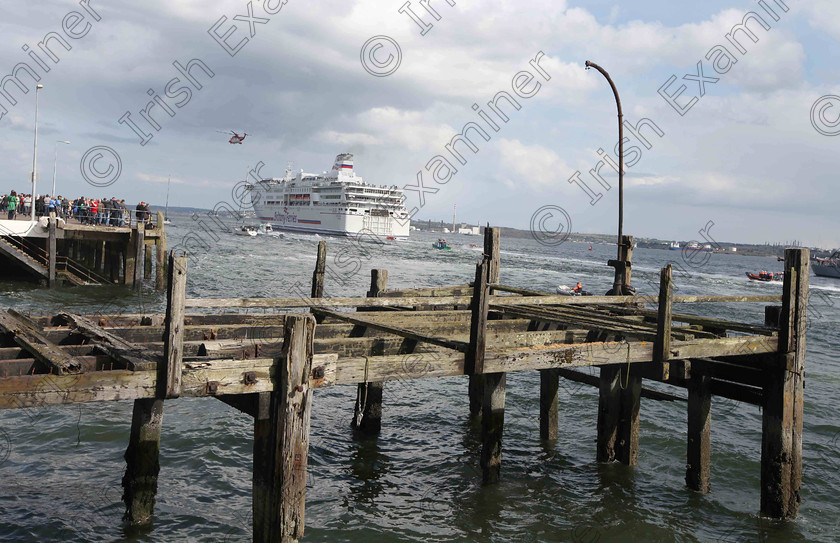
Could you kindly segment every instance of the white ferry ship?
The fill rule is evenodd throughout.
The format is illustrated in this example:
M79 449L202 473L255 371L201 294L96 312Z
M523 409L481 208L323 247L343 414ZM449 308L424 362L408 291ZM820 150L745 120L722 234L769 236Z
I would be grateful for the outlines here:
M361 177L355 175L353 154L339 154L331 171L320 174L307 173L302 170L294 174L288 168L284 178L265 179L245 186L250 193L252 204L258 218L271 224L276 228L292 231L338 235L350 235L362 232L401 239L409 237L410 217L405 208L403 190L395 186L378 186L365 183Z

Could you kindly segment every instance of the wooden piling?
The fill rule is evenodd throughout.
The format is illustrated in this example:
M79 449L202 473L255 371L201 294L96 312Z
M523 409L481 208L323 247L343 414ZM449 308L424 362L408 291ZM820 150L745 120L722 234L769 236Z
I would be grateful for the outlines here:
M470 380L469 385L469 403L470 415L474 417L481 414L485 398L483 387L484 360L486 343L486 331L489 306L488 272L491 266L489 257L485 256L482 262L476 265L476 269L471 307L470 343L466 354L464 368Z
M560 372L556 369L544 369L540 371L540 439L553 441L557 439L559 427L559 415L558 411L559 397L559 384Z
M56 218L54 213L50 213L49 219L48 234L48 285L51 289L57 286L56 267L57 246L56 235Z
M497 482L500 478L505 407L506 385L506 373L483 374L485 378L483 384L484 394L482 408L482 440L481 463L483 480L485 484Z
M143 257L145 246L145 230L144 225L141 223L137 225L136 230L132 230L132 236L136 237L133 241L133 245L134 253L133 258L134 262L133 271L133 284L137 289L142 285L143 263Z
M672 321L672 302L673 294L672 271L672 265L668 264L660 273L660 286L658 302L657 327L657 333L654 345L654 361L661 370L662 379L667 381L669 377L670 364L669 366Z
M384 381L358 383L357 396L354 411L354 417L352 423L353 428L364 434L373 435L377 434L381 431L382 402L384 387ZM371 274L371 286L366 297L379 297L387 288L388 272L383 269L372 269ZM319 242L319 262L321 252Z
M638 457L639 415L642 382L641 377L631 370L630 365L624 366L601 366L600 371L599 404L597 431L597 446L596 457L598 462L610 462L616 460L628 465L636 465ZM633 236L622 236L618 263L610 260L610 265L621 266L623 270L623 287L626 291L630 286L633 243ZM613 289L607 294L622 295Z
M169 399L179 397L181 386L185 312L187 256L176 257L173 250L169 257L169 272L167 298L167 305L164 332L164 358L163 363L158 365L158 396Z
M285 318L285 333L282 355L277 360L277 382L274 391L270 393L269 424L255 424L255 434L267 430L267 434L254 436L260 441L260 450L255 446L255 454L259 453L265 455L260 459L255 458L254 464L262 469L259 473L255 471L253 493L254 505L253 542L258 543L291 542L299 540L304 534L306 475L308 453L312 390L309 386L313 348L315 321L310 315L290 315Z
M316 265L312 278L311 295L312 298L319 298L323 297L324 289L324 278L326 266L327 248L326 241L319 241L318 245Z
M135 270L137 266L137 252L138 228L135 224L131 229L130 235L128 241L121 246L120 250L123 255L123 280L125 285L134 286Z
M711 378L707 364L700 361L694 360L691 366L691 375L688 385L688 429L686 474L685 478L687 486L691 489L703 493L708 493L711 489L710 481L711 393Z
M106 274L105 254L106 256L106 241L98 242L98 256L96 268L96 271L102 275Z
M485 279L488 284L495 284L499 283L500 277L500 230L496 227L489 227L489 225L485 228L484 237L484 256L488 261L488 266ZM480 374L471 374L469 377L469 394L470 416L479 416L483 403L484 394L482 384L484 377Z
M156 265L155 274L155 286L156 290L163 290L167 288L166 281L167 244L165 227L163 221L163 213L158 211L157 222L157 226L158 230L157 237L155 241Z
M163 399L137 399L134 403L129 445L124 456L126 463L126 470L122 481L123 491L123 499L126 509L123 520L127 525L140 526L150 522L154 509L159 469L159 458L160 442L163 414Z
M153 267L153 256L152 246L148 244L144 244L144 269L143 278L146 280L151 279Z
M777 366L765 372L765 382L763 389L761 472L761 514L775 518L788 519L796 517L801 499L800 492L802 473L802 439L806 319L809 285L809 251L805 249L785 249L785 266L779 336L779 350Z

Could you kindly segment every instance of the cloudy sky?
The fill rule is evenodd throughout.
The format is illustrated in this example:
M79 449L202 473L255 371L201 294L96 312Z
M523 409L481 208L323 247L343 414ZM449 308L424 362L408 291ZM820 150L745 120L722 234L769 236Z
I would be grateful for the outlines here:
M822 96L838 94L837 40L840 36L840 2L828 0L743 0L674 1L540 0L431 0L432 14L415 0L400 14L404 0L281 0L123 1L3 0L0 10L0 75L11 74L17 64L27 62L41 79L38 166L43 185L51 184L56 140L72 140L58 149L58 193L111 196L164 204L167 176L172 176L171 205L205 207L232 201L231 188L261 160L263 176L281 176L289 162L308 171L329 170L336 153L354 152L357 173L378 184L416 186L419 171L427 192L407 191L407 208L420 207L417 219L450 217L455 202L461 220L527 228L536 209L549 204L566 209L574 231L609 233L616 229L617 175L608 165L599 170L611 190L607 191L588 172L598 164L600 148L614 158L617 135L614 99L605 79L583 65L589 59L608 70L618 85L627 121L652 120L665 134L660 138L647 129L650 150L629 135L625 195L625 233L669 239L698 239L697 232L711 219L716 240L752 242L799 240L821 246L840 246L837 179L839 102ZM15 72L28 94L5 78L0 103L1 190L25 190L31 169L35 82L22 70ZM490 139L471 133L479 152L458 146L465 160L446 184L436 184L425 165L438 154L454 160L444 147L470 122L480 123ZM103 145L120 155L120 177L107 188L93 188L81 174ZM196 86L168 85L193 58L201 61L214 75L192 68ZM752 11L761 16L769 30L754 19L749 24L758 42L739 32L731 44L725 36ZM519 100L519 111L502 102L505 123L486 106L502 90ZM148 113L161 129L153 128L140 113L156 95L171 111L153 107ZM581 187L567 180L577 171L590 190L604 194L595 205ZM218 129L250 133L244 145L230 145ZM657 91L673 76L677 79L662 91L670 95L686 87L676 102L683 116ZM71 48L68 52L55 36L44 45L59 60L57 64L37 44L53 31ZM94 165L105 180L109 157L100 150ZM147 144L121 119L125 114L149 136ZM524 69L535 77L519 79L525 99L515 96L512 86ZM483 123L473 105L496 123L498 131ZM542 51L542 74L528 63ZM409 11L427 26L425 36ZM39 67L23 46L50 69ZM698 61L705 81L698 81Z

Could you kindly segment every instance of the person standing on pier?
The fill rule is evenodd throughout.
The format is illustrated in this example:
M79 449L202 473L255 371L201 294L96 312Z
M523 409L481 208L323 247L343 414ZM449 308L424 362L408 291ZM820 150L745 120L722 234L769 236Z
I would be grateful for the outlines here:
M15 191L13 189L10 194L7 198L7 204L6 208L8 212L8 220L15 220L16 211L19 201Z
M30 194L25 194L23 198L23 210L24 214L29 215L31 212L32 199L32 195Z

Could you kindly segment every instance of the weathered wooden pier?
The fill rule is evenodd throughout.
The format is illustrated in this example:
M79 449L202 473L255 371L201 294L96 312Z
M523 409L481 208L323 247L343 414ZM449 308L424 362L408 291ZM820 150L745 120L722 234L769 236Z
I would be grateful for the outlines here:
M99 225L86 225L45 216L45 225L38 222L0 220L0 278L21 277L51 287L64 283L75 285L104 284L119 284L139 286L143 279L150 279L154 273L157 289L165 289L166 235L162 212L158 212L154 222L147 226L141 223L122 227Z
M0 408L7 409L101 401L134 400L134 409L123 480L126 524L147 524L154 512L164 402L179 397L215 397L254 418L253 479L253 538L255 542L295 541L303 536L311 405L316 388L348 384L358 386L353 423L356 432L377 433L382 425L382 391L389 381L465 376L465 414L481 417L481 472L487 485L502 477L506 374L515 371L539 371L539 425L541 440L555 440L559 429L558 384L561 377L599 387L598 411L591 414L597 439L593 460L634 465L638 462L641 399L685 401L688 414L686 482L689 491L710 492L711 401L721 397L762 407L760 513L773 518L794 519L800 503L804 359L809 266L808 250L787 249L782 296L675 296L670 266L662 270L658 296L565 297L505 286L501 280L498 229L486 229L484 254L472 282L454 287L388 290L386 270L373 270L370 290L360 298L323 298L326 244L321 242L309 297L278 299L186 299L187 258L169 254L166 315L79 315L29 316L10 311L0 316ZM742 323L675 312L675 305L736 303L758 304L756 323ZM687 390L687 396L645 388L644 380ZM625 281L629 284L632 238L626 237ZM586 366L598 366L599 378L579 371ZM231 312L259 308L263 313Z

